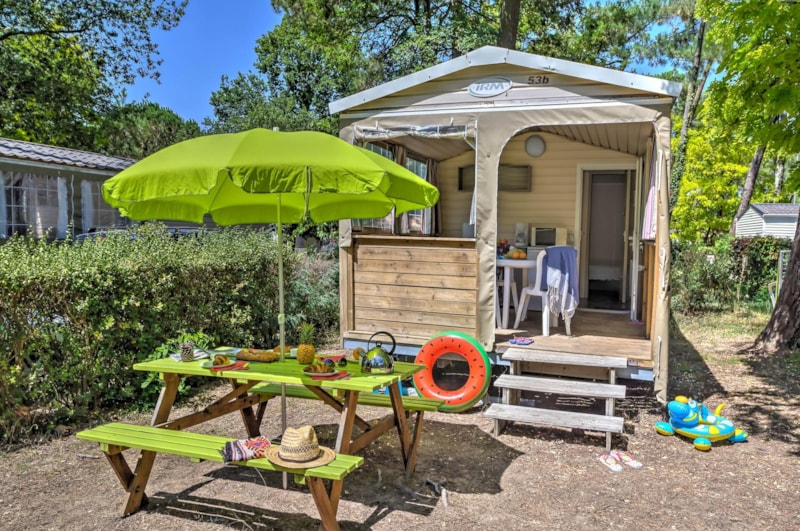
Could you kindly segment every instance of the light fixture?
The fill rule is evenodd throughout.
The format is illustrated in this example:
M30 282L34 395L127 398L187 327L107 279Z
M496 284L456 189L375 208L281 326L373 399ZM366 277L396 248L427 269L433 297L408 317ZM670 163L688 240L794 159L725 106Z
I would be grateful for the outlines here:
M538 135L532 135L526 140L525 147L527 154L532 157L539 157L545 152L546 146L544 139Z

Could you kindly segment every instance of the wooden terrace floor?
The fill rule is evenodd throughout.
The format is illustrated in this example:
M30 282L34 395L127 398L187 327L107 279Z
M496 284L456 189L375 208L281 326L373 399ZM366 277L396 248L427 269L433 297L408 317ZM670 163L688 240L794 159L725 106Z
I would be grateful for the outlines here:
M556 327L551 321L550 336L546 337L542 335L541 324L541 313L537 311L529 311L527 320L520 323L520 329L496 329L496 352L501 353L510 347L526 348L512 345L507 341L515 335L532 337L535 341L527 348L532 348L572 353L614 356L622 356L632 360L636 360L638 365L644 367L652 366L650 347L650 341L645 338L645 327L640 324L631 323L628 313L609 313L583 310L579 307L571 323L572 336L567 336L564 324L561 319Z

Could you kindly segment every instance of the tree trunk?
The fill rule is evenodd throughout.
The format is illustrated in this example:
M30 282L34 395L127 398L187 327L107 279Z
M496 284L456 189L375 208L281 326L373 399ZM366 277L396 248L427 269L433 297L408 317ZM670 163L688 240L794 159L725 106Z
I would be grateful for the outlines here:
M794 349L800 347L800 223L798 223L794 237L790 259L784 280L769 322L756 340L755 346L772 350L781 349Z
M710 63L703 69L703 77L700 76L704 38L705 22L701 20L698 28L695 53L692 65L687 75L688 85L685 92L683 119L678 144L674 153L670 179L669 209L672 210L677 202L680 186L685 169L685 163L688 140L688 131L695 116L697 107L699 104L705 82L709 71Z
M783 185L785 180L786 158L783 156L779 156L776 161L775 165L774 176L774 192L775 196L780 196L783 190Z
M731 225L730 234L734 235L735 233L737 222L749 207L751 198L753 194L755 184L766 147L761 145L756 151L752 159L747 175L741 197L740 204Z
M499 46L505 48L513 50L516 49L516 44L519 24L520 8L520 0L504 0L500 18L500 25Z

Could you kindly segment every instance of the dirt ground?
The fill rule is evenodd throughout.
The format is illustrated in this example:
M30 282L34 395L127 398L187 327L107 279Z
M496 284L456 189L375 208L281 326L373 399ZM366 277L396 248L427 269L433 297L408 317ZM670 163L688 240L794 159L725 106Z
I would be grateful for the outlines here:
M458 529L796 529L800 497L800 377L798 353L766 357L745 350L750 337L694 337L677 333L672 343L670 397L681 393L700 399L714 409L719 402L727 404L722 413L750 433L750 441L740 444L717 443L710 452L696 451L688 440L658 435L652 425L667 416L646 385L629 380L630 398L618 403L617 411L626 417L625 433L614 438L614 447L629 450L645 467L614 473L597 461L606 443L604 435L513 424L498 437L492 436L492 421L482 416L482 406L461 414L428 413L415 477L405 482L398 444L392 432L364 450L365 465L347 477L338 516L344 530ZM212 530L221 529L318 529L317 513L308 490L290 484L288 491L281 488L282 475L211 463L193 463L183 458L159 455L148 486L149 505L134 516L120 518L126 495L96 445L68 436L0 455L0 529ZM337 414L302 401L288 399L289 424L315 424L322 444L333 446ZM240 419L233 415L198 430L218 434L243 434ZM279 405L270 404L262 432L271 437L279 434ZM208 401L220 390L211 390L181 405L186 412ZM387 410L364 408L360 412L367 418L380 418ZM133 415L124 419L147 424L147 416ZM135 462L135 452L127 451L128 462ZM444 487L437 495L430 481Z

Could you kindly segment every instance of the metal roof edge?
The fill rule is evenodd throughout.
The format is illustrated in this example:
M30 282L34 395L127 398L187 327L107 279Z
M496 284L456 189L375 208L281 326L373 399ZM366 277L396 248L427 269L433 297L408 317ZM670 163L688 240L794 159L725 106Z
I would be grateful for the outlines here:
M674 98L680 95L682 84L672 81L559 59L491 46L483 46L464 55L334 101L329 104L329 113L336 114L351 108L421 84L470 67L500 64L506 64L548 71L561 74L670 96Z

